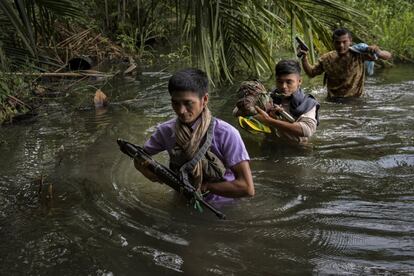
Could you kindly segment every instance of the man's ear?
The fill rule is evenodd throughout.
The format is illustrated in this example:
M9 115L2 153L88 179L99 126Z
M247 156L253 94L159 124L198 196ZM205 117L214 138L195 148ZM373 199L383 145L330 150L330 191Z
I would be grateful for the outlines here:
M207 93L202 97L203 103L203 107L206 107L208 103L209 97L208 93Z

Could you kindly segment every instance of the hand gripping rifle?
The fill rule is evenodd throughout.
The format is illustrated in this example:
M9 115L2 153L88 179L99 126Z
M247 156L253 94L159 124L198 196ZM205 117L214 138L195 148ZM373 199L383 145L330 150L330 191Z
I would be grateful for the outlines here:
M299 46L301 50L305 51L309 51L309 47L297 36L295 36L295 39ZM302 51L301 53L300 51L297 55L297 57L301 58L303 55Z
M172 188L176 191L183 194L189 201L194 200L197 204L197 202L206 207L216 215L219 219L225 219L225 215L206 202L202 197L191 184L187 184L180 179L177 174L168 168L158 162L145 152L142 147L133 144L121 139L117 139L117 142L122 152L135 160L142 162L146 161L148 169L152 172L164 183Z

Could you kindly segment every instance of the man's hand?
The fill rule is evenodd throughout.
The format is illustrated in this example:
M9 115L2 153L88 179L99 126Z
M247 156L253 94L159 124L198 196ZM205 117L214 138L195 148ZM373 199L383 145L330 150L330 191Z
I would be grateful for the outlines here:
M284 111L283 107L279 105L274 104L271 110L269 111L269 115L274 118L278 118L278 115L282 112Z
M141 162L134 159L134 164L135 168L139 171L147 178L151 181L153 182L157 182L161 183L161 182L156 175L149 170L147 166L148 166L148 161Z
M267 123L266 124L271 120L271 117L263 110L259 107L257 106L255 106L255 108L258 113L258 114L253 117L263 123Z
M372 54L377 54L380 50L379 46L375 45L371 45L368 47L368 51Z
M203 195L205 193L209 190L209 183L205 182L204 182L200 185L199 189Z
M392 54L390 52L383 50L380 49L379 46L375 45L370 45L368 48L368 50L371 55L376 54L378 58L385 60L388 60L392 58ZM375 60L375 58L372 58L372 60Z
M242 197L249 197L254 196L255 192L253 180L249 163L249 161L245 160L238 163L229 169L235 174L235 179L231 181L227 181L211 183L203 183L199 189L203 193L209 191L210 193L222 196L235 198Z
M302 58L306 58L308 53L308 52L307 50L303 50L300 46L300 44L297 48L297 52L299 56L300 53Z

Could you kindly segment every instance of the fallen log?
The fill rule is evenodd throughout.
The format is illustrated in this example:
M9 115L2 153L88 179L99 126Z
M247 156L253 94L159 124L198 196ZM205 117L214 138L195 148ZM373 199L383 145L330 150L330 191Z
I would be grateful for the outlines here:
M109 78L114 76L114 74L109 74L96 71L90 71L92 72L84 71L80 71L76 72L47 72L43 73L39 72L5 72L2 74L10 75L25 76L46 77L96 77Z

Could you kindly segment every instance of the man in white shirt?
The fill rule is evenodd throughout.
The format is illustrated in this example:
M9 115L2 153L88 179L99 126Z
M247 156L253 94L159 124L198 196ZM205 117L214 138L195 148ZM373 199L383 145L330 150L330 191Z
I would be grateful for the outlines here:
M300 87L302 82L301 75L301 68L299 62L292 60L282 60L275 66L276 84L276 89L271 94L274 105L270 111L266 112L256 106L257 114L255 118L272 128L272 134L295 144L306 144L311 136L315 133L317 126L319 122L318 117L318 113L320 105L312 95L308 95L303 93ZM282 111L289 113L294 118L294 122L289 122L285 116L281 116Z

